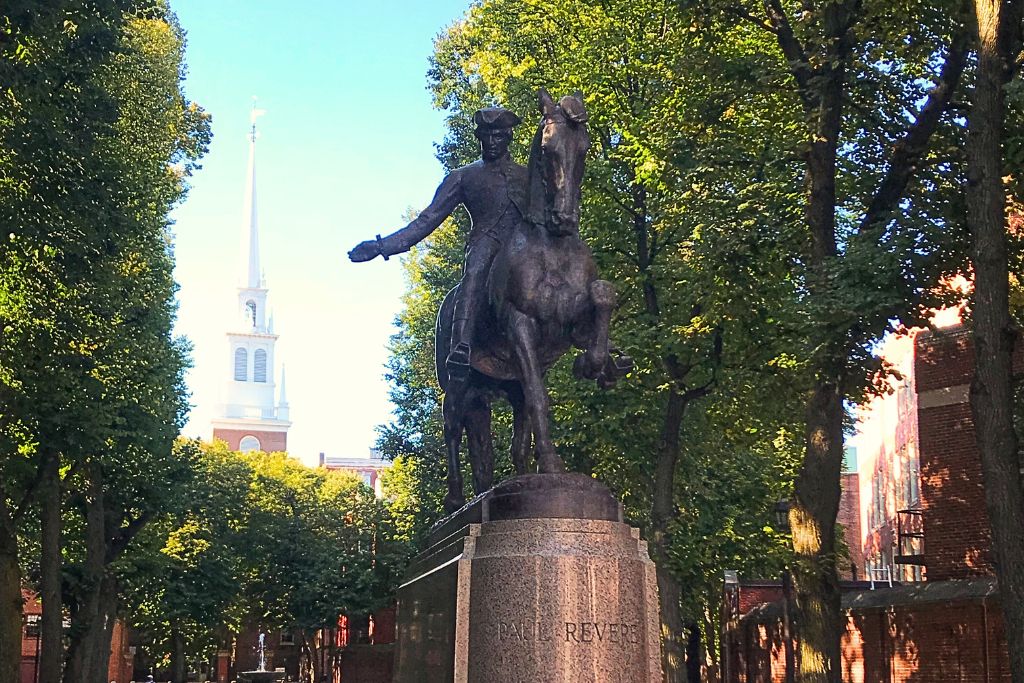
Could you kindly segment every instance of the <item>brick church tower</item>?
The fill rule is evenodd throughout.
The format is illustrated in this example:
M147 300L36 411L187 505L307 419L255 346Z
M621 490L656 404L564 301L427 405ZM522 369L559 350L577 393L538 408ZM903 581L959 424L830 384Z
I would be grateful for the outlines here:
M272 315L268 315L267 304L268 291L260 266L258 223L257 215L255 158L256 140L256 117L263 112L254 108L252 112L247 179L244 210L241 280L237 292L237 317L227 335L230 358L230 374L225 380L224 402L217 418L212 421L214 439L225 440L233 450L287 451L287 432L290 425L283 366L279 393L275 381L274 347L278 336L274 331Z

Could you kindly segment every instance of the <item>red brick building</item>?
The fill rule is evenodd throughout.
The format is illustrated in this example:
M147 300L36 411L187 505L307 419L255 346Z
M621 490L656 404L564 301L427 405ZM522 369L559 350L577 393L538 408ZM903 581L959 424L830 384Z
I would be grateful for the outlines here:
M384 497L381 477L382 473L391 466L390 462L384 459L381 453L375 449L371 449L369 458L358 458L326 456L322 451L319 455L319 466L331 470L339 470L347 472L357 477L367 486L373 490L378 498Z
M23 623L21 653L20 683L34 683L38 680L40 636L39 630L42 606L36 595L29 591L23 589ZM132 677L135 648L129 644L128 629L119 619L114 625L108 669L107 680L116 683L129 683Z
M991 540L980 464L969 403L974 354L970 329L956 323L943 329L914 331L887 343L882 355L900 371L889 394L875 399L858 412L858 444L861 550L867 578L877 579L874 588L864 582L845 584L843 603L848 625L843 641L843 680L853 683L1009 682L1005 635L991 555ZM737 683L778 682L786 680L779 584L735 581L725 591L722 647L724 680ZM1024 348L1018 346L1014 372L1024 370Z
M313 635L318 668L325 673L328 683L390 683L392 675L393 651L396 634L396 611L394 607L388 607L362 618L339 617L336 627L316 631ZM283 670L290 681L303 680L314 667L302 649L299 635L294 633L263 628L251 623L239 633L228 636L218 652L212 679L218 683L227 683L237 680L239 672L254 670L258 667L257 645L261 631L265 636L265 666L269 669Z

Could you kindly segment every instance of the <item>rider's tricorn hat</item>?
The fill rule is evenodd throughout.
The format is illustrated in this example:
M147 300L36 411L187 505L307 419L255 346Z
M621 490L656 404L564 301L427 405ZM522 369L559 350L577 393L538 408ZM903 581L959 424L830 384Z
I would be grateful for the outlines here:
M478 110L474 113L474 120L477 132L486 131L510 129L519 124L522 120L515 113L502 107L491 107Z

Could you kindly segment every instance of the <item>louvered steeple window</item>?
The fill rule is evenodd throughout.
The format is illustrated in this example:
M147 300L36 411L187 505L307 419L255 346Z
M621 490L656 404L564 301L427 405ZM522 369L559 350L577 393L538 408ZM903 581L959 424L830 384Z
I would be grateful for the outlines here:
M254 356L254 381L260 383L265 383L267 380L267 354L265 350L261 349L256 349Z
M247 381L247 368L248 364L247 351L245 348L237 348L234 355L234 379L237 381Z

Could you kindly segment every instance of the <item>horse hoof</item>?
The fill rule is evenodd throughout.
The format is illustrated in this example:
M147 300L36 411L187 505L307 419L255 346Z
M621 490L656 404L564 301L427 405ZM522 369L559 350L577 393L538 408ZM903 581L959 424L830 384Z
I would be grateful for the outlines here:
M573 370L574 376L578 379L587 379L589 380L597 378L601 370L600 364L595 364L590 362L586 353L581 353L576 358L573 365Z
M447 495L444 500L444 511L448 514L453 513L461 508L465 503L465 498L462 496L457 496Z
M556 455L541 456L538 460L539 472L545 474L565 473L566 467L562 459Z

